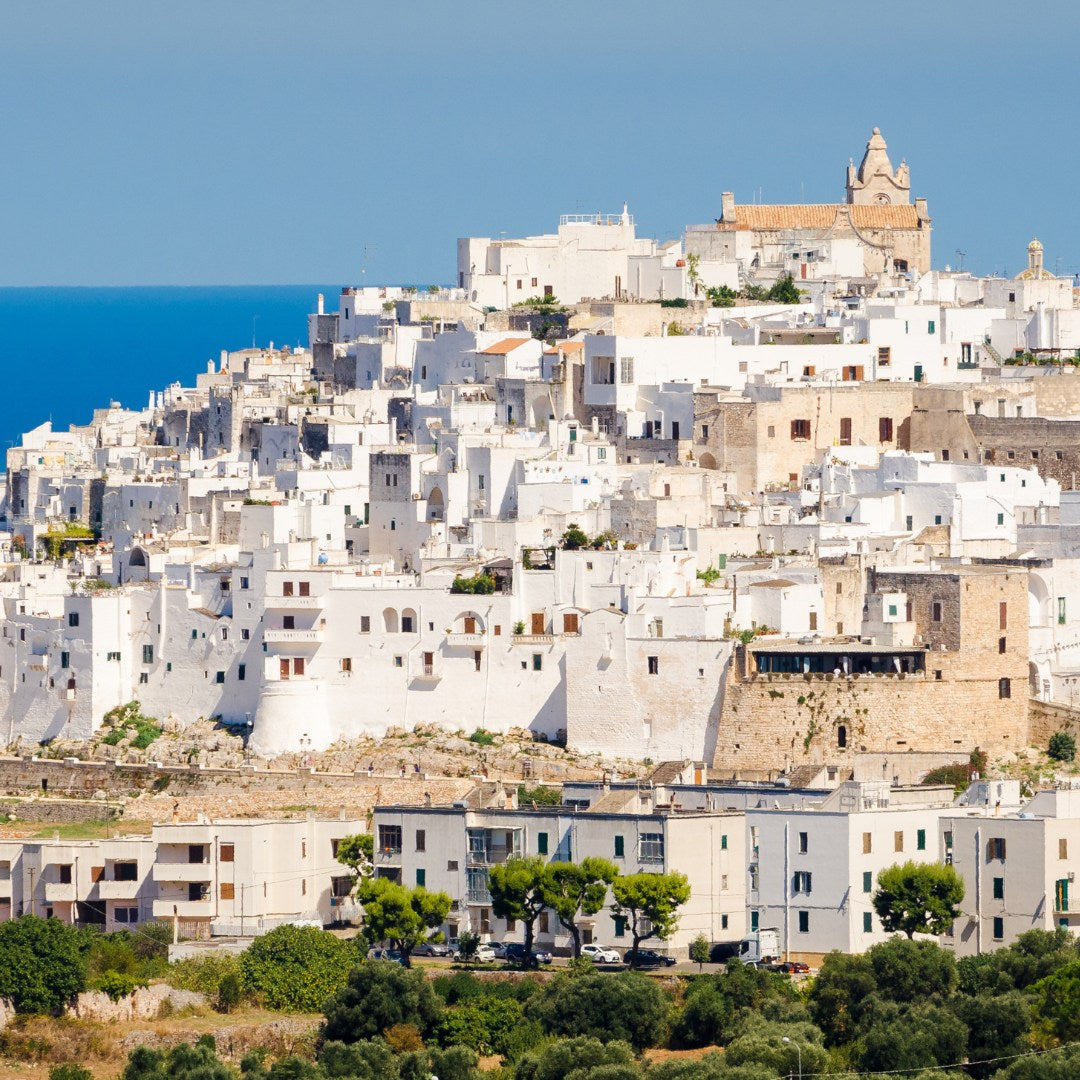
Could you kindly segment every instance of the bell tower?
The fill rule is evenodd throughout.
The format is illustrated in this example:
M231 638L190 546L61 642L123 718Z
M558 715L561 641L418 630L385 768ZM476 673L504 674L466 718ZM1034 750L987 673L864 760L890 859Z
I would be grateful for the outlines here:
M846 203L857 205L906 204L910 201L910 177L907 164L903 160L894 173L887 151L887 145L879 129L875 127L869 140L860 166L857 171L852 160L848 163L846 190Z

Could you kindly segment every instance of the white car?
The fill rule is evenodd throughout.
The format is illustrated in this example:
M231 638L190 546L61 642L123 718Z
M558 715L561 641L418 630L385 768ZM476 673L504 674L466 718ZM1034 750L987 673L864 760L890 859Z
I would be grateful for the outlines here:
M594 963L600 964L607 963L620 963L622 958L616 950L595 944L586 944L581 947L581 955L586 956L592 959Z

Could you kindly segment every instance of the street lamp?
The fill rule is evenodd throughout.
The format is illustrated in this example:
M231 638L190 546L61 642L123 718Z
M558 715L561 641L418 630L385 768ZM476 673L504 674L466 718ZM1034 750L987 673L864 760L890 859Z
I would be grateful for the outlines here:
M785 1044L789 1044L795 1047L798 1057L798 1078L801 1080L803 1075L801 1059L801 1049L800 1044L785 1036L781 1039Z

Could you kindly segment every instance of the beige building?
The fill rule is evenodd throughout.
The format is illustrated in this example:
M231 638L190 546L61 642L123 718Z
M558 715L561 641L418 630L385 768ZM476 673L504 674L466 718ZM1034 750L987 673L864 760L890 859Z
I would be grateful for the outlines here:
M770 280L788 272L797 280L909 273L916 276L929 271L931 263L931 223L925 198L911 200L910 175L905 161L894 172L884 138L875 127L859 167L848 164L845 202L833 204L798 204L782 205L736 204L734 194L725 191L721 197L721 214L714 224L687 227L686 250L706 263L738 263L742 277Z

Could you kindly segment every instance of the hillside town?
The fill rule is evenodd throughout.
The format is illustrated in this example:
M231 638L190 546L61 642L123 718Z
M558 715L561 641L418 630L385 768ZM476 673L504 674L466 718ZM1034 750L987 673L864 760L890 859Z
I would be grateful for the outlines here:
M872 902L878 873L899 862L953 866L966 886L960 915L936 940L959 958L1008 946L1029 929L1080 928L1068 889L1080 864L1080 794L1066 758L1031 776L1018 767L1080 728L1080 282L1051 272L1042 241L1033 237L1008 278L933 267L931 210L877 128L838 181L839 203L764 205L720 191L676 240L641 238L629 208L562 216L550 235L460 238L452 286L355 286L313 301L306 347L225 350L191 380L153 390L138 411L110 404L65 433L42 423L8 451L2 508L0 719L9 753L32 771L53 747L100 741L128 705L177 731L211 718L242 741L245 769L257 772L289 754L310 764L332 749L419 728L531 740L603 762L598 777L567 777L550 805L527 794L535 775L476 775L443 802L417 762L415 783L391 802L284 820L217 815L155 822L151 835L0 841L0 920L30 913L117 930L157 919L171 924L174 939L243 941L286 922L326 925L364 918L340 842L371 832L373 876L449 895L443 936L520 941L521 921L493 910L489 871L515 857L612 860L623 874L680 872L691 889L674 932L649 944L684 961L694 940L758 942L758 957L818 964L833 950L858 954L891 938ZM581 925L584 943L637 949L624 912L604 906ZM540 915L535 942L563 955L574 947L565 923ZM125 738L117 751L151 764L155 751Z

